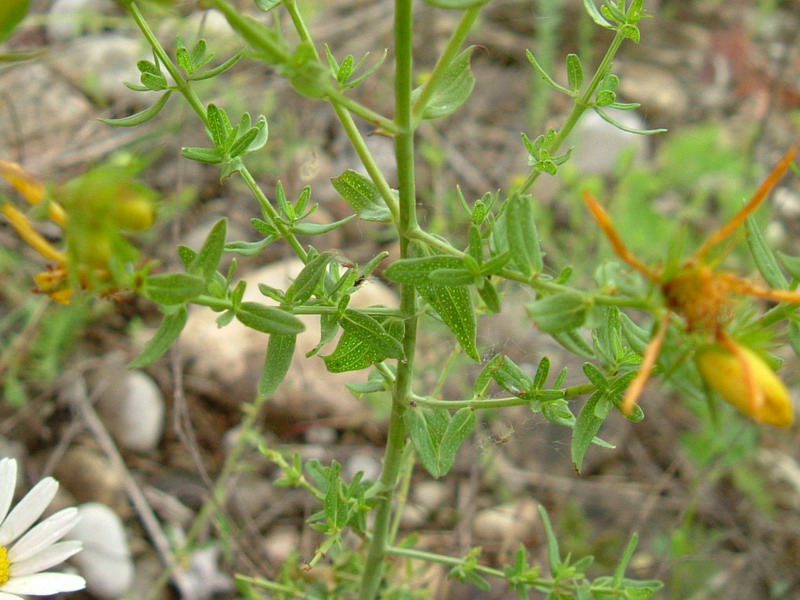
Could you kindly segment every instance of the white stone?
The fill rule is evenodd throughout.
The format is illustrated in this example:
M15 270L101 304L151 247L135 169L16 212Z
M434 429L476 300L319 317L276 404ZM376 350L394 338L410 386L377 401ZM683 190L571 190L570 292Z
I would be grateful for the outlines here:
M142 453L149 452L157 448L161 440L164 425L165 403L161 391L152 379L142 371L130 371L125 374L123 397L118 398L114 412L107 409L105 404L102 411L110 432L121 448Z
M55 0L49 12L46 30L49 38L53 42L65 42L82 36L90 29L97 26L98 19L119 12L116 3L111 0Z
M511 547L515 547L520 543L529 542L534 535L535 527L539 520L539 514L535 503L531 500L524 500L516 503L489 508L482 510L476 515L473 525L473 530L478 542L485 541L503 542Z
M637 159L647 152L647 136L625 132L605 121L595 112L589 111L581 118L570 138L570 145L574 146L572 162L581 175L597 175L606 176L612 174L624 152L633 152ZM643 118L637 112L608 109L604 111L615 120L629 128L642 129L647 127Z
M120 597L130 589L134 575L134 565L122 522L115 512L104 504L91 502L78 506L80 520L68 536L72 539L80 540L83 544L83 550L72 559L87 582L87 590L96 598L112 600Z
M362 472L362 481L367 480L376 481L380 475L381 469L381 463L371 456L357 453L348 458L343 469L343 477L348 481L353 479L357 473Z
M450 489L448 485L440 481L425 480L413 484L411 494L413 501L429 510L434 510L440 508L447 502L450 495Z

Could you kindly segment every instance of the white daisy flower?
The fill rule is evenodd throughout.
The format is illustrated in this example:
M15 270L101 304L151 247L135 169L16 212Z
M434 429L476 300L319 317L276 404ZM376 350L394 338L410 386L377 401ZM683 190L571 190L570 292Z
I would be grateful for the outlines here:
M35 485L15 507L9 512L15 489L17 470L17 464L14 459L4 458L0 461L0 600L24 600L16 594L40 596L84 589L85 581L81 576L52 572L41 572L67 559L82 549L79 541L57 542L76 525L78 518L77 508L63 509L31 528L52 500L58 488L58 482L49 476Z

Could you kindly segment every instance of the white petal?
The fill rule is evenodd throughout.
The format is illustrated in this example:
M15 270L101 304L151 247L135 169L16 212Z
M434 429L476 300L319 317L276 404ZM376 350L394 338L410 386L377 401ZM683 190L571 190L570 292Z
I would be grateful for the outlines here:
M36 595L46 595L64 592L81 590L85 588L85 580L80 576L68 574L47 572L10 579L0 587L0 591L17 594Z
M7 514L14 495L16 483L17 465L16 460L9 458L3 458L0 462L0 523L2 523Z
M11 548L8 553L8 558L13 563L24 560L43 550L48 546L60 539L73 528L79 519L77 508L66 508L54 514L34 527L18 540Z
M0 600L25 600L21 597L16 595L0 592Z
M49 568L62 562L77 553L82 549L82 542L75 540L56 543L52 545L31 557L24 560L12 562L10 568L10 577L16 577L30 575Z
M47 477L36 484L12 510L0 527L0 545L7 546L28 529L32 523L36 521L52 500L58 488L58 483L51 477Z

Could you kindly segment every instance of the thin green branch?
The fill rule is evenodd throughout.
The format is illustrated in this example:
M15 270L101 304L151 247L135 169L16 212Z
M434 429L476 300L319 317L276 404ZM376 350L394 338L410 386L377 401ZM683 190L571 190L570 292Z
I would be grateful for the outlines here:
M466 400L444 400L427 396L412 394L410 398L417 403L433 408L443 408L449 410L457 410L462 408L483 409L490 409L514 406L528 406L531 402L531 398L522 398L515 396L489 399L480 397L476 397ZM545 390L559 392L564 398L581 396L592 392L597 388L591 382L581 384L557 390Z
M420 116L430 100L433 94L452 62L457 56L483 5L479 5L465 10L457 26L452 33L430 76L423 86L416 101L413 106L413 113L415 120L419 120Z
M583 114L592 104L593 97L598 87L610 69L614 58L626 36L620 30L616 34L593 76L583 93L575 99L574 104L561 127L558 131L550 144L544 150L551 155L556 154ZM522 195L529 189L542 173L540 169L534 168L524 182L520 185L515 194Z

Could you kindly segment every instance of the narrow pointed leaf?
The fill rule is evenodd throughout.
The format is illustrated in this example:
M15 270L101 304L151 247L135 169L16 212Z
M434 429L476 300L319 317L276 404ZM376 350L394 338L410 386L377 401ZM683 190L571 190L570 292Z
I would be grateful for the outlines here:
M435 408L429 408L418 406L407 409L404 413L403 418L410 437L420 461L425 468L433 477L437 478L445 474L442 470L442 465L440 459L440 443L452 418L445 409Z
M332 258L332 254L327 252L318 255L308 262L297 276L288 289L286 295L290 301L298 304L304 302L310 298L324 274L328 264Z
M207 281L209 281L217 269L223 253L224 249L226 235L227 219L223 218L218 221L212 228L199 252L192 262L188 269L190 273L198 275Z
M559 333L575 329L584 323L589 306L582 296L568 292L564 292L547 296L527 305L528 312L541 330L550 333Z
M347 170L338 177L331 180L333 186L340 195L353 209L360 218L366 220L387 222L391 221L391 213L374 183L368 178L352 170Z
M148 276L144 282L142 293L149 299L160 304L168 305L181 304L201 295L206 290L206 282L200 277L186 273L169 273Z
M511 254L511 259L524 275L530 277L540 272L543 267L543 262L538 233L533 216L533 211L530 196L515 196L508 200L505 215L505 230L508 241L508 248Z
M266 333L290 336L300 334L305 328L304 324L295 315L276 307L263 305L255 302L243 302L237 311L236 316L239 321L250 328Z
M148 341L140 354L128 364L128 369L141 368L147 366L159 358L173 344L180 334L188 320L188 311L186 306L180 306L176 312L167 315L163 318L159 327L154 336Z
M264 366L258 384L257 390L259 395L269 396L273 395L284 378L291 364L296 342L296 336L273 334L269 340Z
M571 456L573 464L577 472L580 473L584 457L586 452L593 441L602 423L604 421L596 416L596 408L604 393L598 391L592 394L585 403L577 417L573 433L571 445Z
M455 336L465 353L476 362L481 361L476 344L477 327L475 313L469 286L463 285L419 285L418 291L437 313Z
M425 106L418 109L423 119L434 119L448 116L457 110L470 96L474 87L475 79L470 68L470 58L476 46L471 46L459 54L448 67L439 81L429 100Z
M138 113L125 117L116 119L104 118L98 118L99 121L113 126L130 127L142 124L154 118L162 109L166 104L172 92L168 91L160 97L158 101L148 108Z
M384 273L387 278L398 283L417 285L427 283L434 283L429 276L434 271L442 269L463 269L465 265L463 260L457 257L446 255L436 255L424 257L398 260L391 264Z
M347 309L340 323L344 330L355 333L373 345L379 353L383 355L382 361L385 358L392 358L401 359L404 355L402 344L385 330L377 320L370 316L356 310Z
M751 253L758 269L763 278L772 288L781 289L785 289L789 286L772 251L769 247L752 215L746 219L746 239Z

